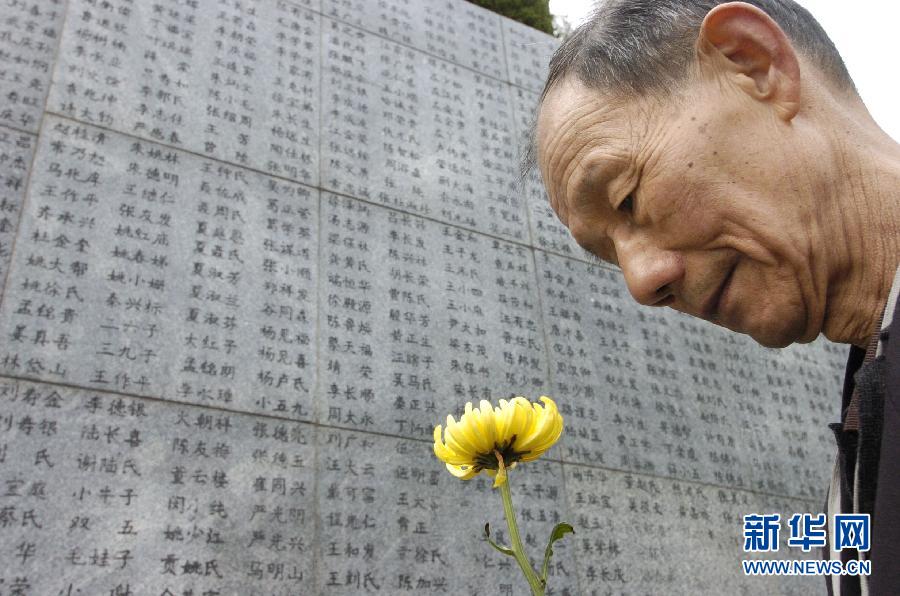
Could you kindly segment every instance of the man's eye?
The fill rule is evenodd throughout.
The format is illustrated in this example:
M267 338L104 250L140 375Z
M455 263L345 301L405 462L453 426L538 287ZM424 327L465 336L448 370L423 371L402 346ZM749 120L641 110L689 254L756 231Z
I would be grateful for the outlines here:
M631 193L618 205L618 210L629 213L633 213L634 206L634 202L633 193Z

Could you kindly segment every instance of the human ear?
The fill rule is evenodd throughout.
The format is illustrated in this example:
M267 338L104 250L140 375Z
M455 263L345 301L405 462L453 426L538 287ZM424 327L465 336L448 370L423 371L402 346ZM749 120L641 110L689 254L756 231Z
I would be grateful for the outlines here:
M783 120L790 121L799 110L800 94L800 71L798 57L788 37L776 22L764 12L752 5L741 2L729 2L715 7L706 15L700 29L697 45L698 58L702 66L713 68L716 73L724 76L753 98L771 104Z

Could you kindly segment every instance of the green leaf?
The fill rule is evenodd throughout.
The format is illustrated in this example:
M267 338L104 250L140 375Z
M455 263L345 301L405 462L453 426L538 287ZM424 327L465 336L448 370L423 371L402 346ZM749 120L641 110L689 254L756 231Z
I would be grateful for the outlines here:
M574 533L573 527L567 523L563 522L556 525L552 530L548 544L545 551L544 559L541 571L541 580L546 587L549 564L553 552L552 547L553 543L559 540L568 533Z
M512 549L500 545L496 543L491 539L490 534L490 524L486 522L484 530L486 539L492 547L503 554L510 556L516 556Z

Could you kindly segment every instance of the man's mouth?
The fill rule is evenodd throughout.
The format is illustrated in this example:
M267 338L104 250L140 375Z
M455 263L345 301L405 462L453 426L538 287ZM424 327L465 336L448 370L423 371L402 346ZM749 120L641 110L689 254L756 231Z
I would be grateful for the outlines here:
M719 317L719 308L722 297L728 286L736 268L736 264L731 267L718 288L709 298L704 305L701 315L703 319L713 322L717 322Z

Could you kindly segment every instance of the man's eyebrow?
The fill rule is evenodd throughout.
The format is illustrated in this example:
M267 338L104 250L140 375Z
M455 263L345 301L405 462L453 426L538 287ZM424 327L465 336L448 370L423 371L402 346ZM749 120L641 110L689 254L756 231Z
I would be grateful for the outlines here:
M591 160L586 163L571 188L579 197L589 193L593 195L601 195L600 198L608 200L608 185L620 175L621 171L621 166L614 160L603 161Z
M582 167L573 189L578 193L582 193L597 185L597 181L602 180L606 174L607 168L594 164L586 167Z

